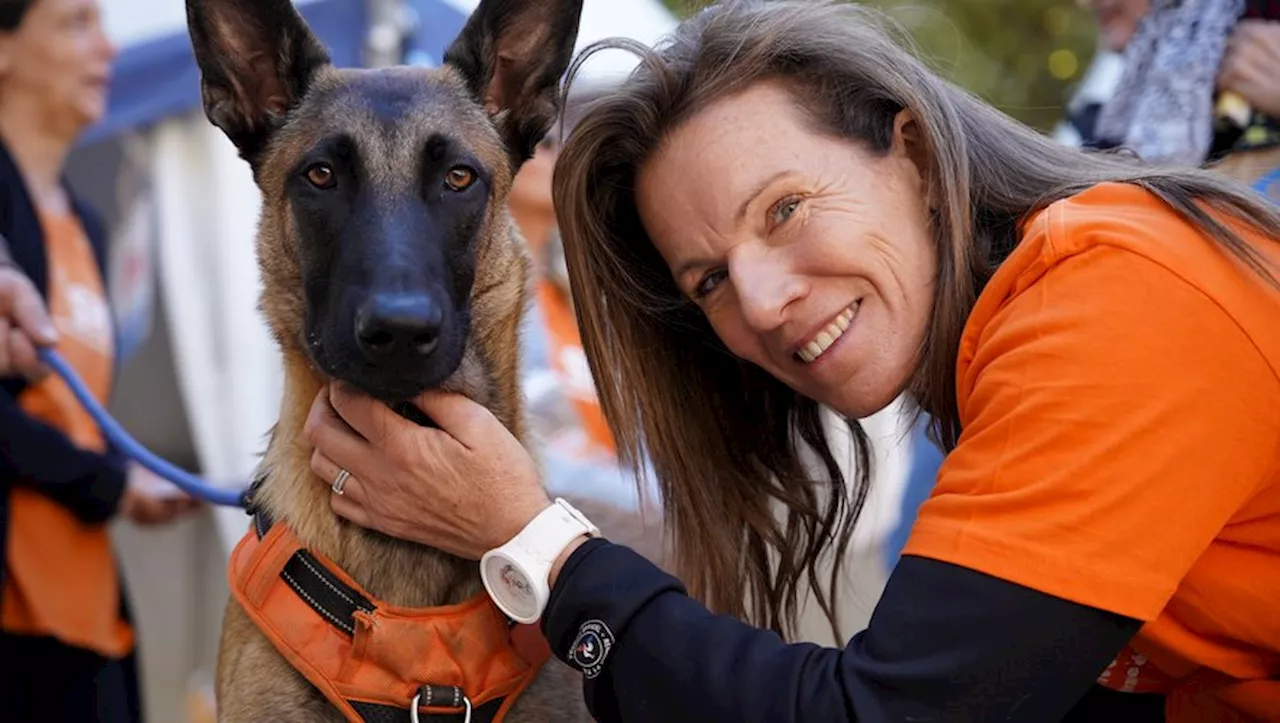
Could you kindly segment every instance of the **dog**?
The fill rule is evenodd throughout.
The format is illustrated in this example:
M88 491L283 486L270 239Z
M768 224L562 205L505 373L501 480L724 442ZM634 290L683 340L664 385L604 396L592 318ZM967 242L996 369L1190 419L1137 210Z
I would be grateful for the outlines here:
M259 307L283 356L284 391L252 496L252 508L290 530L304 549L331 562L369 595L393 606L416 608L457 605L482 593L477 563L361 529L331 512L328 485L314 478L303 425L322 385L340 379L411 418L416 410L407 401L430 387L460 392L484 405L519 439L526 441L518 378L518 329L528 301L529 254L509 215L505 200L514 175L549 128L559 110L558 84L572 56L583 0L482 0L448 49L440 68L336 68L290 0L186 0L188 27L200 74L204 114L234 145L263 195L255 250L263 283ZM216 676L218 719L225 722L351 720L276 647L234 595L225 609ZM504 715L509 722L591 720L582 701L580 674L552 657ZM396 711L383 720L409 720L408 700Z

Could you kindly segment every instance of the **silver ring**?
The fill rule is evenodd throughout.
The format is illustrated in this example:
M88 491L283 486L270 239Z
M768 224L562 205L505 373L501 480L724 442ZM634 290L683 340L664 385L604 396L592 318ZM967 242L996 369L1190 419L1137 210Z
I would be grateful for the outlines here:
M338 495L344 495L344 485L351 476L351 475L346 469L340 468L339 472L331 486L333 492Z

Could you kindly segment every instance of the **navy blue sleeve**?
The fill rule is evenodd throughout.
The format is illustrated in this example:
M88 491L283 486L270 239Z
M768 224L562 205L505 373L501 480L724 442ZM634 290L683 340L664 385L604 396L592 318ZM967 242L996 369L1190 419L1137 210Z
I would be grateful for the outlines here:
M0 481L32 487L71 510L81 520L88 523L105 522L115 514L127 480L127 467L124 458L113 450L104 455L78 448L60 431L29 416L7 392L0 391Z
M631 549L602 540L590 540L572 554L558 578L541 625L557 656L584 673L584 697L599 722L747 722L956 720L1061 721L1093 689L1098 676L1141 626L1141 622L1070 602L961 567L919 557L905 556L895 568L867 629L854 636L843 650L783 642L778 635L711 612L688 596L680 582Z

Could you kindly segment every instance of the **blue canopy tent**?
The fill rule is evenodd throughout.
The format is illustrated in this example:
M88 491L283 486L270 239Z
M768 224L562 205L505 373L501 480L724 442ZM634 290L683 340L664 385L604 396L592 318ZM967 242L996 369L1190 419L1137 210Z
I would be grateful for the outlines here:
M108 115L82 137L81 146L90 145L124 132L148 126L166 117L191 111L200 105L199 73L184 26L180 31L124 48L117 59L111 84ZM299 5L300 12L327 49L336 65L349 67L361 65L368 25L365 0L317 0ZM420 62L427 58L438 60L446 45L463 26L466 18L458 9L440 0L410 0L407 4L417 16L417 22L409 40L413 61Z
M416 18L416 23L407 41L405 51L405 62L411 64L433 66L440 64L443 53L465 24L466 14L455 6L441 0L407 0L406 5Z

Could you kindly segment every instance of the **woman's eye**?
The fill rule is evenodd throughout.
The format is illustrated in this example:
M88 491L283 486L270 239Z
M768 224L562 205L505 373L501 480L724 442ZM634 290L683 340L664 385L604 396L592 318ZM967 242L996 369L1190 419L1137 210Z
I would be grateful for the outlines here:
M722 269L718 269L710 272L701 279L695 287L694 292L695 298L700 299L711 293L728 274Z
M775 225L783 223L789 219L798 209L801 201L797 198L787 198L776 204L770 211L770 221Z
M74 29L84 29L90 27L93 18L91 13L86 10L82 10L71 15L65 18L64 22L66 27Z

